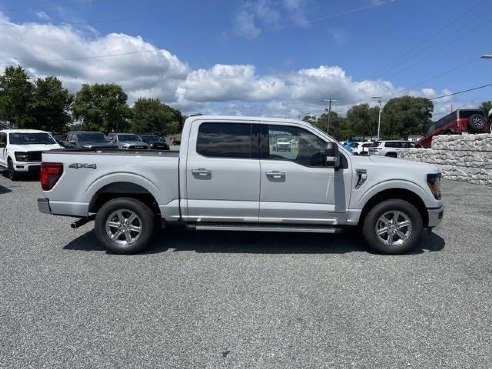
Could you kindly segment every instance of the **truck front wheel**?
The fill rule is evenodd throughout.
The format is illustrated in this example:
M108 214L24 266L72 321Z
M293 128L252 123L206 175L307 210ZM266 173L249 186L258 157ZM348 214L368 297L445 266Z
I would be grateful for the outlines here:
M154 215L151 209L142 202L135 199L122 197L111 200L104 204L96 215L95 226L95 231L98 241L110 251L117 254L133 254L142 251L148 244L153 236L154 228Z
M414 248L418 242L422 234L423 228L423 223L422 218L419 212L413 205L406 201L397 199L391 199L382 202L373 207L369 212L364 220L362 231L365 238L371 248L380 253L387 254L402 254Z

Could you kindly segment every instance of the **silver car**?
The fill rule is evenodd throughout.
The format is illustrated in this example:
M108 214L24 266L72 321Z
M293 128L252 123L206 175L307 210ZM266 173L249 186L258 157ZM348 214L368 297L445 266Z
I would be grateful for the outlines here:
M107 135L111 142L117 145L119 149L133 150L144 149L146 150L150 148L150 145L142 141L138 135L129 133L111 133Z

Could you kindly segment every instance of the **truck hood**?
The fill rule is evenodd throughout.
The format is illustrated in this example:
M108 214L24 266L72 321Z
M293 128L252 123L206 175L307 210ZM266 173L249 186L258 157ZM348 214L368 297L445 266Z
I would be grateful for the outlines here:
M433 173L439 173L440 169L437 165L414 161L401 159L382 156L373 155L367 156L358 156L354 155L352 157L354 164L360 165L364 165L370 167L374 166L375 167L384 168L389 171L394 171L395 173L405 171L419 172L428 174Z
M61 147L60 145L56 144L31 144L27 145L9 145L9 149L14 152L25 152L40 151L44 151L56 149L60 149Z

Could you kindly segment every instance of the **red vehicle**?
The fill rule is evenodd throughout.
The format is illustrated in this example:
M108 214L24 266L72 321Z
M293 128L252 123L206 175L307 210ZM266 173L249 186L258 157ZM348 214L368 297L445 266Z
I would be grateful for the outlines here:
M440 119L430 126L426 135L416 143L416 147L429 148L431 147L432 137L436 135L449 134L460 134L464 132L471 133L486 133L491 132L492 127L490 123L488 123L486 118L481 110L477 109L458 109Z

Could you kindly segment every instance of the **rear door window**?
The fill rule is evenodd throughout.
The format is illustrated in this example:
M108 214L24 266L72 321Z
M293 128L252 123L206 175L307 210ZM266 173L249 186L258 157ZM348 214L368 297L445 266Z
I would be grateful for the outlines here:
M241 123L207 123L201 123L198 131L197 144L197 153L206 157L225 158L238 158L247 159L252 158L252 125Z

